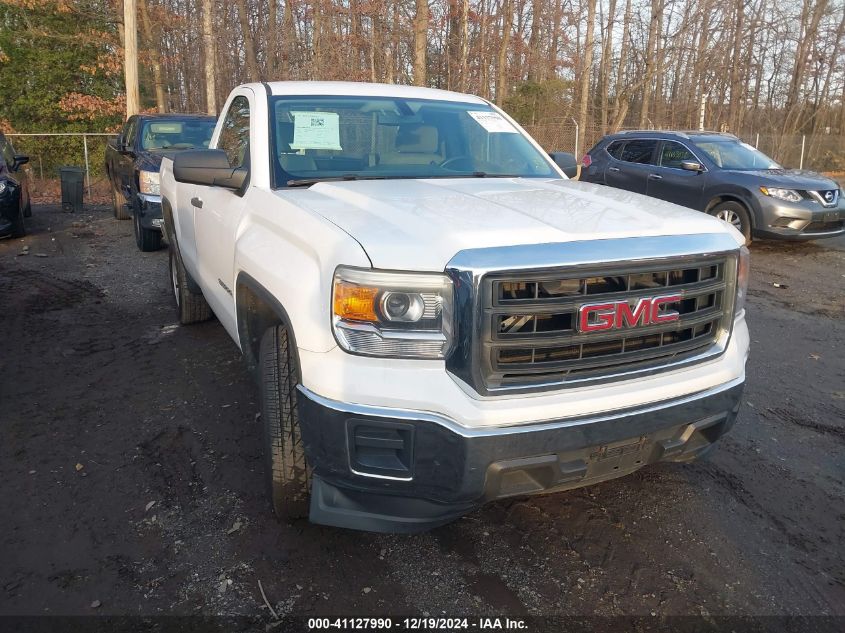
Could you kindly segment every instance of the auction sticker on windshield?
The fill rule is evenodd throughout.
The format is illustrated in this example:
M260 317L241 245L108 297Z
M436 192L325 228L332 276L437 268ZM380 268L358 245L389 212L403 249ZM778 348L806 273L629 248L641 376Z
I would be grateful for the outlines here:
M307 149L342 150L339 140L339 114L332 112L292 112L294 119L294 137L289 146L294 150Z
M488 132L493 133L517 133L517 130L505 119L499 113L492 111L468 111L467 113Z

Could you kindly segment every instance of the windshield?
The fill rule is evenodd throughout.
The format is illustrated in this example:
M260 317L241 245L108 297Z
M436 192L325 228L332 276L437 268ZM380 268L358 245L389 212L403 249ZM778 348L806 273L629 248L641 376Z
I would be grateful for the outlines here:
M141 135L141 148L145 150L154 150L165 149L172 150L181 149L208 148L214 129L216 121L212 119L192 119L188 120L147 121L142 124Z
M697 142L696 144L719 168L735 170L752 170L781 169L780 165L767 156L750 145L737 140L730 140L726 141L717 141Z
M275 183L279 187L311 184L324 179L428 178L472 176L508 176L560 178L545 156L503 117L488 105L429 100L365 97L310 96L306 97L275 97L271 99L271 117L273 132Z

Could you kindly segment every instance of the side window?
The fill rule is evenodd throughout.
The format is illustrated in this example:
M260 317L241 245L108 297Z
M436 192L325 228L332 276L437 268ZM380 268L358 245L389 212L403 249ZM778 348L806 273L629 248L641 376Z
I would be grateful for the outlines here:
M671 141L664 141L661 153L660 162L660 166L664 167L681 169L681 162L688 161L697 161L696 157L683 145L677 142Z
M625 142L626 141L618 140L613 142L608 146L606 151L614 158L618 160L620 159Z
M620 160L633 163L644 164L648 164L652 163L652 157L657 144L656 140L644 140L632 140L627 143L622 151Z
M243 167L248 159L249 155L249 135L250 115L248 98L242 96L236 96L232 102L224 118L216 147L225 151L231 167Z

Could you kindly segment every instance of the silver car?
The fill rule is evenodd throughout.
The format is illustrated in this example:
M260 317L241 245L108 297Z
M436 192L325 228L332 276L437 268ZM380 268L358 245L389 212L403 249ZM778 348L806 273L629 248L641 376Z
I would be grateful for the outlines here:
M603 137L584 157L580 180L608 185L662 199L708 213L730 223L743 233L749 243L753 236L782 239L805 240L836 236L845 233L845 194L835 181L811 171L785 169L763 153L730 134L706 132L629 131Z

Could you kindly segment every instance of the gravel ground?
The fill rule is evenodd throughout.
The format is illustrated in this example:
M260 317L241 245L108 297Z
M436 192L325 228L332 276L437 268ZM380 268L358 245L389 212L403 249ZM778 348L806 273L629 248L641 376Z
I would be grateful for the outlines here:
M29 237L0 242L0 331L3 335L0 390L0 615L45 614L190 614L247 616L265 624L273 621L259 590L259 581L278 616L422 614L577 615L845 615L845 253L845 238L802 244L754 243L749 318L753 343L744 405L737 425L708 461L690 465L655 465L622 479L567 493L494 503L448 526L416 536L379 535L275 521L265 497L261 469L257 393L236 348L216 321L186 328L177 325L168 286L166 251L143 254L135 249L130 222L116 222L107 208L90 208L76 217L44 204L35 208Z

